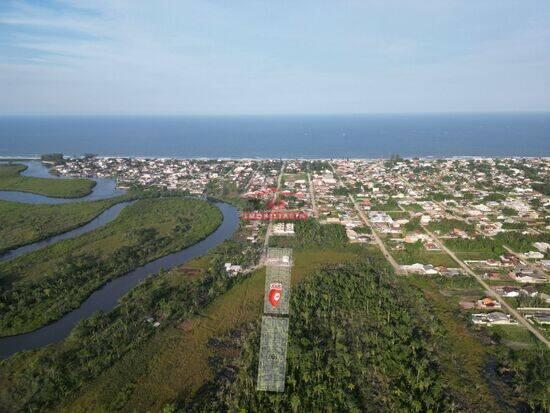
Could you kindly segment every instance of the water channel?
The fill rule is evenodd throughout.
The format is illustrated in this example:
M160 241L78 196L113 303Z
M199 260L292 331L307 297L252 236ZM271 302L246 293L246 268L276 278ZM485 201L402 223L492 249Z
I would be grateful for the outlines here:
M189 260L203 255L210 249L230 238L238 227L239 217L237 209L231 205L221 202L215 203L223 215L223 220L220 226L211 234L200 242L182 250L157 259L107 283L93 293L82 303L80 307L68 313L60 319L32 332L14 336L0 338L0 360L20 351L35 349L61 340L68 336L73 327L81 320L89 317L97 311L108 311L114 308L120 298L148 276L157 273L162 269L168 269L182 264ZM114 180L102 179L94 188L93 192L86 197L75 199L50 198L45 196L13 191L0 191L0 199L29 203L46 203L55 204L107 198L119 195L124 192L117 189ZM0 260L7 259L44 247L60 240L74 237L97 228L116 218L117 214L129 203L120 203L108 209L87 224L68 232L7 252ZM50 175L45 167L39 161L23 162L29 167L25 172L27 176L51 177L58 179L66 179Z

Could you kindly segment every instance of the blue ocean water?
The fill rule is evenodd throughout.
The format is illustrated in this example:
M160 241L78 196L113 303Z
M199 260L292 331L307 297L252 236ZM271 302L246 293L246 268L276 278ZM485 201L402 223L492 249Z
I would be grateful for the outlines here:
M442 114L319 116L269 116L217 117L213 116L181 117L116 117L100 116L78 117L0 117L0 156L28 156L56 152L72 155L91 153L100 155L178 157L184 158L199 157L326 158L365 158L386 157L396 153L405 156L550 156L550 113L503 114Z

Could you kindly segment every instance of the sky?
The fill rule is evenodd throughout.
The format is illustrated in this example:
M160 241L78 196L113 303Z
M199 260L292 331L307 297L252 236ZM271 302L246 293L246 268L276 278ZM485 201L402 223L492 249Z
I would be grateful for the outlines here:
M0 0L0 114L170 115L311 114L535 111L550 111L550 2L526 0L408 0L312 0L189 1L183 0Z

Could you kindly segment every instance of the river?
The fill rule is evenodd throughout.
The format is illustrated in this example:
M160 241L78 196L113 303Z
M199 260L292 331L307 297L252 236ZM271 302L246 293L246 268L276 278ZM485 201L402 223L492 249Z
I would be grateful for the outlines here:
M124 194L124 190L117 188L115 180L106 178L95 178L96 184L91 193L83 197L77 198L55 198L26 192L14 191L4 191L0 190L0 199L17 202L38 204L36 203L58 204L98 200L105 199ZM55 179L69 179L71 178L50 174L48 169L39 161L14 161L14 163L27 165L27 169L20 174L24 176Z
M60 319L32 332L9 337L0 338L0 359L4 359L19 351L35 349L61 340L67 337L75 325L81 320L89 317L97 311L109 311L115 307L120 297L124 295L149 275L158 273L160 269L168 269L182 264L189 260L203 255L210 249L230 238L238 227L239 219L238 211L231 205L221 202L216 202L215 204L223 214L223 220L220 226L211 234L203 240L178 252L167 255L151 262L109 282L93 293L83 302L79 308L68 313ZM17 199L13 199L11 194L21 194L30 203L41 203L44 198L49 203L75 202L71 199L67 200L56 198L50 198L39 195L9 191L0 191L0 199L5 199L25 202ZM79 235L84 232L75 232L91 225L102 226L101 221L110 217L102 216L116 207L123 208L124 204L118 204L105 211L89 223L77 229L31 245L42 243L49 245L54 238L63 239L69 238L68 234ZM120 191L116 189L113 180L111 196L120 195ZM81 201L90 198L93 193L86 197L77 199ZM6 254L15 253L23 247ZM115 209L112 213L117 213ZM7 198L6 193L10 194Z
M69 231L29 244L11 250L1 255L0 256L0 262L9 260L21 255L32 252L50 245L63 240L73 238L91 231L103 226L112 221L116 218L124 207L133 203L133 201L126 201L114 205L108 208L86 224ZM0 192L0 199L2 198L2 194Z

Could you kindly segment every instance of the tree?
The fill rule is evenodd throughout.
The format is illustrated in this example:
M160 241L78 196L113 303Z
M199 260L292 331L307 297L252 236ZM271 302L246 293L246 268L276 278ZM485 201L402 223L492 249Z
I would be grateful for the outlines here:
M64 157L62 153L52 153L50 154L45 154L41 155L41 161L44 162L52 163L57 164L63 163L64 159Z

